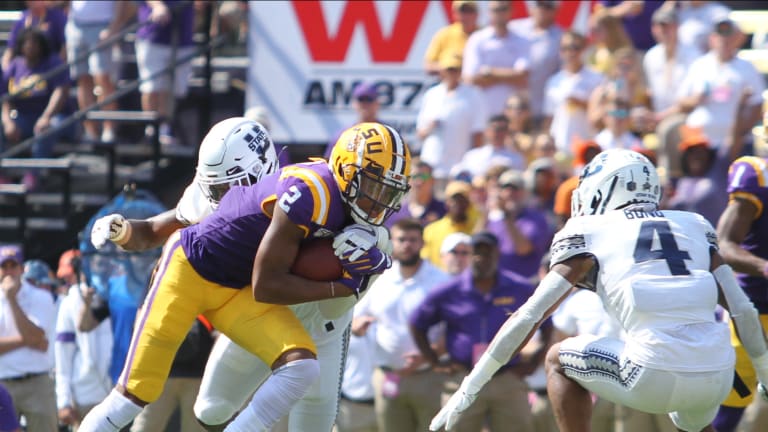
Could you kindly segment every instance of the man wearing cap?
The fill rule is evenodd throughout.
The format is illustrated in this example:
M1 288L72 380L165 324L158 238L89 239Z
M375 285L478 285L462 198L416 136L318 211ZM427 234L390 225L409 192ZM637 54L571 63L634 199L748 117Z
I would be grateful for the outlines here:
M547 220L545 213L533 207L529 203L523 172L511 168L500 175L498 183L499 190L498 197L499 202L498 210L490 212L485 228L499 239L500 258L499 267L527 278L534 278L537 274L541 259L548 249L549 244L554 233Z
M355 86L352 93L352 105L357 115L357 119L354 124L365 122L373 122L382 123L378 118L380 106L376 84L370 81L364 81ZM341 133L348 128L346 127L337 132L328 143L324 155L324 159L329 159L331 152Z
M449 281L434 288L411 316L410 323L413 336L422 354L436 371L447 374L444 398L456 390L468 372L484 352L493 336L500 328L509 315L514 313L533 293L533 285L518 275L499 268L500 253L498 240L494 234L484 231L474 234L471 238L472 260L469 269ZM533 432L532 418L528 400L528 387L524 380L542 360L545 348L529 356L517 355L504 365L479 394L475 404L466 410L455 429L465 431L480 431L487 420L491 432L508 431L513 424L515 431ZM448 354L447 359L440 359L429 343L428 332L439 324L445 325L445 348Z
M48 355L48 347L53 338L53 323L56 313L52 296L41 290L35 288L23 279L23 258L21 248L15 245L1 245L0 250L0 382L10 393L16 407L17 413L26 416L28 430L36 432L40 431L55 432L57 428L57 419L54 383L49 374L52 367L52 357Z
M444 239L440 249L442 268L451 275L457 275L463 272L470 265L471 247L471 238L468 234L457 232L449 235Z
M439 61L441 82L427 90L424 95L417 119L417 136L422 142L420 155L422 160L430 164L434 170L434 175L437 180L436 187L442 189L453 166L460 162L463 155L470 149L481 145L483 137L482 131L487 117L483 97L479 90L473 86L462 83L461 78L462 62L461 53L446 53Z
M705 52L709 50L709 46L708 37L712 27L719 18L729 14L731 10L724 2L707 0L692 0L690 1L676 1L667 3L675 3L675 6L679 13L679 22L678 37L681 45L688 46L700 52Z
M445 188L446 204L446 214L440 219L427 225L424 230L424 246L421 251L421 257L440 267L441 265L440 248L445 237L454 232L462 232L468 234L473 233L479 217L478 211L471 205L470 196L472 187L469 183L459 180L451 180Z
M489 116L502 113L507 99L512 94L526 91L530 66L530 48L527 40L508 29L507 25L510 18L510 1L489 1L488 5L489 11L489 25L482 29L478 30L470 36L464 50L464 63L463 74L464 80L481 88L485 102L486 111Z
M711 51L697 59L691 66L678 92L678 109L689 114L686 121L687 126L701 128L713 147L733 160L740 155L743 147L742 138L760 118L762 95L765 88L764 79L749 61L741 59L736 56L744 38L737 25L726 16L717 20L709 37Z
M27 260L24 264L24 272L22 276L24 280L25 280L35 287L42 289L51 294L56 301L57 295L56 291L57 285L56 281L51 277L52 273L48 264L41 260L37 259Z
M648 81L655 121L659 122L657 128L657 135L660 141L659 145L662 150L662 162L668 171L679 172L679 158L673 156L678 154L674 149L666 150L669 145L674 146L677 141L674 136L676 130L685 120L685 115L678 112L676 93L683 81L690 66L702 53L698 49L678 43L678 13L673 7L663 7L656 10L653 15L651 31L657 43L643 57L643 70Z
M407 323L409 317L433 288L448 279L448 275L420 257L419 252L423 243L422 237L423 227L416 219L403 219L393 226L391 232L393 265L373 283L368 294L356 304L352 330L354 335L362 337L375 322L375 346L373 383L378 427L380 432L422 431L427 429L432 416L440 409L440 397L443 377L434 373L422 357L411 336ZM441 336L439 332L432 332L429 338L430 343L436 344Z
M444 67L440 65L440 59L448 55L462 55L467 39L478 27L478 12L476 0L453 0L452 5L453 23L437 31L432 38L425 54L424 63L425 70L431 75L438 75Z

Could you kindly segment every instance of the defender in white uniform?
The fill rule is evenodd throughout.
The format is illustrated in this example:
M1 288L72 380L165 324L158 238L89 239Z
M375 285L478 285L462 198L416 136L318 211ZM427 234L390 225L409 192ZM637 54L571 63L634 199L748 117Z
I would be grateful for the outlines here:
M695 213L657 210L661 190L655 169L645 157L629 150L616 149L602 152L584 170L572 199L572 218L554 238L550 271L524 306L505 323L471 373L433 421L430 429L451 428L460 414L473 402L479 390L493 375L531 336L545 318L567 297L572 286L595 290L602 300L607 311L620 322L626 332L626 340L588 335L569 338L553 346L547 356L547 387L560 431L589 431L592 404L589 393L649 413L668 413L677 427L686 431L712 430L709 425L729 391L733 378L735 355L729 344L729 331L726 324L715 321L715 309L719 298L724 299L762 383L768 383L768 352L764 334L753 305L740 289L732 272L719 255L714 229L704 218Z
M278 159L269 134L259 123L243 118L230 118L216 124L206 136L201 145L195 179L186 189L175 209L144 221L124 219L121 215L108 215L95 222L92 233L92 241L98 249L110 240L128 250L139 250L161 244L174 230L199 222L215 210L220 199L232 185L254 185L260 178L277 170ZM316 344L321 373L306 395L291 409L288 423L290 432L315 431L330 431L335 420L346 350L346 333L352 317L351 309L357 299L353 296L289 306L307 330ZM272 372L269 366L222 334L214 346L208 361L194 409L196 415L201 422L208 425L219 425L227 422L242 408L256 389ZM377 238L373 240L383 250L391 249L386 229L377 229Z

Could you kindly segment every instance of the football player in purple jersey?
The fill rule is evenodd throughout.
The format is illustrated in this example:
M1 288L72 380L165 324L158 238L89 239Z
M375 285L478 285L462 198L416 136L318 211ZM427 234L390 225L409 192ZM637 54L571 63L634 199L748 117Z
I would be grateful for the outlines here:
M198 223L173 234L166 243L135 331L126 366L114 391L88 415L81 426L82 431L116 431L128 424L146 404L156 399L162 389L175 352L195 317L201 313L219 330L243 348L269 365L273 373L259 389L249 404L228 424L206 425L210 430L259 431L268 429L306 393L319 374L314 343L293 312L284 305L357 295L363 292L371 275L380 273L391 264L391 257L377 246L377 228L397 209L408 188L410 153L404 141L393 128L377 123L361 123L341 134L328 162L321 160L293 165L260 179L253 187L231 186L221 200L216 211ZM316 282L291 274L289 270L305 238L335 236L334 246L344 268L343 277L333 282Z

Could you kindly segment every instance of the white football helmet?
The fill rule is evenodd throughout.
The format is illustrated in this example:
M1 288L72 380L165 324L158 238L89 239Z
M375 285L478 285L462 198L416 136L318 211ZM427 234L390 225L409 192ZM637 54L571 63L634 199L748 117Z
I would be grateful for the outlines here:
M278 158L274 145L268 132L261 124L243 117L234 117L221 121L213 126L203 140L200 148L195 180L214 209L228 189L234 185L248 185L255 184L264 176L275 172L278 168Z
M578 188L573 192L571 200L571 216L602 214L608 210L615 210L636 203L649 203L658 205L660 201L662 190L657 172L654 166L644 155L630 150L620 149L609 149L598 154L589 164L585 166L580 176Z

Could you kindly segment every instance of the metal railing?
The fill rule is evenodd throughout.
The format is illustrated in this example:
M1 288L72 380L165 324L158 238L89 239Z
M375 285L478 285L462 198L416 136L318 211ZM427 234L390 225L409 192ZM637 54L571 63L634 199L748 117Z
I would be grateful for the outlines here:
M152 80L175 69L179 65L192 61L196 57L221 45L225 39L223 35L213 38L196 47L190 54L176 59L159 71L143 79L139 78L120 88L102 100L79 110L69 116L56 125L41 133L36 134L0 153L0 159L13 157L29 150L35 141L49 137L74 124L86 118L89 112L101 109L134 91L144 82ZM116 43L121 42L126 35L136 30L147 23L135 22L125 27L115 34L101 41L95 46L75 58L45 73L36 81L11 94L7 94L0 97L0 104L13 99L36 86L37 82L48 79L69 68L73 64L84 60L92 53L98 50L110 47ZM182 2L174 7L173 12L174 13L192 2ZM163 121L155 116L149 116L147 122L156 122ZM156 132L153 140L158 140ZM156 145L159 153L159 141ZM157 167L157 159L153 164ZM210 54L205 57L210 60Z

